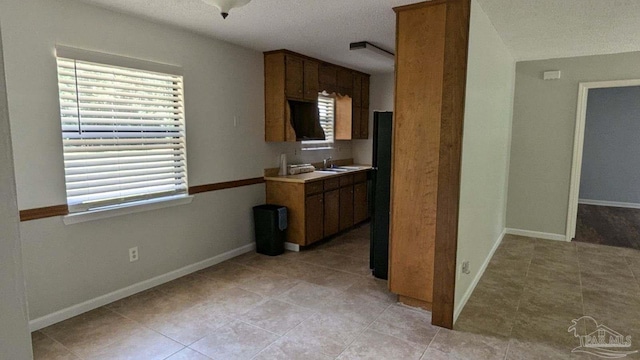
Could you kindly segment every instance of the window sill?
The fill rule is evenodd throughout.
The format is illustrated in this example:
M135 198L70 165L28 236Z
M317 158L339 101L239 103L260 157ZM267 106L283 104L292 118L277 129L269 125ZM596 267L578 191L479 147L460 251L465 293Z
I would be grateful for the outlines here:
M70 225L85 222L103 219L125 215L142 212L160 209L169 207L182 205L191 203L193 199L193 196L183 195L178 195L176 196L166 197L140 201L115 207L104 208L70 214L63 217L63 221L65 225Z

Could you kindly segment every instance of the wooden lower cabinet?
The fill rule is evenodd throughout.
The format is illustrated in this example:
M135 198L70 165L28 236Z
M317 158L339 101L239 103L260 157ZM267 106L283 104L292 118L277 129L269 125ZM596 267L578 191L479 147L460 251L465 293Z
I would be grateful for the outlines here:
M324 193L324 238L335 234L339 232L340 218L340 189L331 190Z
M354 184L354 202L354 223L359 223L364 221L369 218L368 191L368 187L366 182L361 183Z
M315 195L307 196L305 200L305 216L306 238L306 243L312 243L321 240L324 236L324 203L323 194L321 193Z
M336 234L368 219L367 178L366 172L360 172L355 174L351 173L305 183L289 182L270 180L266 180L266 203L286 206L288 210L288 218L287 241L303 246L309 245L320 240Z
M340 188L340 216L339 227L341 231L345 230L354 225L354 207L353 188L353 184L345 187Z

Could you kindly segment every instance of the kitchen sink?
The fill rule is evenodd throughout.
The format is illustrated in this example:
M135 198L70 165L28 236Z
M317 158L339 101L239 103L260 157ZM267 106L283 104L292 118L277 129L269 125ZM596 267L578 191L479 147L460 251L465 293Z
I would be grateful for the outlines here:
M350 169L342 167L334 167L330 168L323 168L316 171L327 172L338 173L342 172L346 172L354 170L357 170L355 169Z

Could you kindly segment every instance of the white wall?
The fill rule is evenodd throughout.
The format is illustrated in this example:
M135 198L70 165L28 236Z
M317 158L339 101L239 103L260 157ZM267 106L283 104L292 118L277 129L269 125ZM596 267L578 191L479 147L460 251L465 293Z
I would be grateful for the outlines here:
M9 111L11 122L19 209L26 209L66 203L54 52L55 45L59 44L182 66L184 71L189 186L263 176L264 167L278 167L278 153L287 152L293 161L318 161L331 154L335 159L352 157L350 143L340 143L335 151L300 152L298 144L271 144L264 141L263 57L261 53L163 25L150 22L71 0L3 0L0 4L0 18L5 49ZM34 319L245 245L253 241L251 207L264 202L264 185L246 187L196 195L192 204L127 216L67 226L57 217L20 223L30 315ZM140 261L128 263L128 247L140 246ZM233 116L238 116L238 127L233 126Z
M373 128L373 111L394 111L394 102L395 80L394 73L388 73L386 74L372 74L370 80L370 100L369 123L369 138L361 140L353 140L352 150L355 163L362 164L371 164L372 160Z
M492 254L505 228L507 182L513 101L513 93L515 73L515 61L497 33L489 19L476 0L472 1L469 48L463 140L461 184L457 258L458 274L455 293L456 317L468 299ZM460 274L459 268L463 261L470 261L471 275Z
M0 353L2 358L11 359L32 359L31 343L28 328L28 320L26 302L26 297L22 264L21 245L19 233L19 223L14 172L5 86L5 78L2 52L2 42L0 38L0 230Z

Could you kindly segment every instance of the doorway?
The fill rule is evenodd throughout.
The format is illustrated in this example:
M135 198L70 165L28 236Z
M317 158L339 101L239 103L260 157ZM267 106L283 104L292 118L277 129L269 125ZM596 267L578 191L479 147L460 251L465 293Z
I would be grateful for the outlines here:
M637 140L640 135L640 79L615 81L580 83L579 87L574 146L567 220L566 236L568 240L640 249L640 187L640 155L640 144Z

